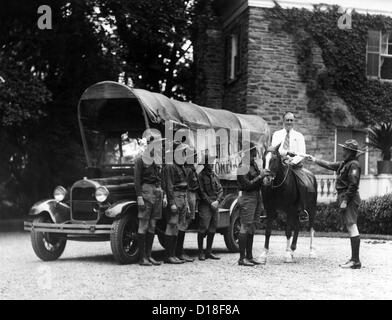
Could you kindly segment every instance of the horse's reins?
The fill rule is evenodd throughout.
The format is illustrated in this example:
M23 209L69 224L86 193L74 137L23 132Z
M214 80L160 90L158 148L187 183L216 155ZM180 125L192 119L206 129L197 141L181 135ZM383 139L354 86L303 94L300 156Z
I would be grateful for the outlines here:
M290 169L288 165L287 168L284 178L280 184L276 186L273 185L273 181L272 184L271 188L275 189L281 187L286 180L288 175L289 169L290 171Z

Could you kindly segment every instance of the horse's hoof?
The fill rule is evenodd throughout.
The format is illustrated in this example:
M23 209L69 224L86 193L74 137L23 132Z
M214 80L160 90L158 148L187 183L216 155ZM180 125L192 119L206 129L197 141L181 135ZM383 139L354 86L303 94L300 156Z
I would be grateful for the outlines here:
M261 255L259 259L259 260L261 263L262 264L266 264L267 260L268 250L264 250Z
M294 252L290 251L286 251L285 259L285 263L291 263L293 262L293 258Z

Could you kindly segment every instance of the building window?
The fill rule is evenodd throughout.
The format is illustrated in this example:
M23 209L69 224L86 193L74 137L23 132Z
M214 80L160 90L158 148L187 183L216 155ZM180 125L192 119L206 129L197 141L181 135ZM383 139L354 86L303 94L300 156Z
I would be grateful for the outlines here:
M336 140L335 138L336 143L335 150L335 161L342 161L343 148L338 145L340 144L344 144L345 141L349 139L355 139L359 145L361 150L366 150L365 146L366 144L367 131L365 130L349 128L342 127L338 127L336 131ZM359 162L362 169L362 174L368 174L368 152L359 156Z
M392 33L390 32L382 33L384 32L372 30L368 31L367 54L367 66L366 70L368 78L373 78L385 80L392 80Z
M225 52L226 58L226 82L230 82L237 79L241 71L240 48L241 50L241 28L238 26L230 30L226 37L226 48Z

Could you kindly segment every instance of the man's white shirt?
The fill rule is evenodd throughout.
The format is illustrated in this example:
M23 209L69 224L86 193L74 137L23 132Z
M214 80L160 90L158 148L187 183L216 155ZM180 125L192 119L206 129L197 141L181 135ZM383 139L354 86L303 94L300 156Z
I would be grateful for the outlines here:
M290 130L289 145L289 150L284 149L284 143L287 133L287 129L281 129L273 133L271 145L275 147L280 144L279 152L282 156L286 155L288 151L294 152L295 153L306 154L306 150L305 139L303 135L299 132L293 129ZM300 156L296 156L290 159L293 164L297 164L304 159Z

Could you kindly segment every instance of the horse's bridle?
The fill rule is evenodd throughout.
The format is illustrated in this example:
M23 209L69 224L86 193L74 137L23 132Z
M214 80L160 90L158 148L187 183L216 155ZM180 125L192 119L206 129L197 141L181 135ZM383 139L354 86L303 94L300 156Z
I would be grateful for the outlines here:
M273 177L272 181L271 188L274 189L278 188L282 186L286 180L290 169L288 165L286 171L286 172L284 176L284 178L280 184L276 186L273 185L273 184L275 177Z

